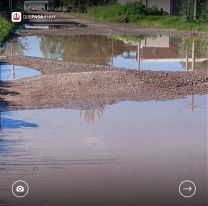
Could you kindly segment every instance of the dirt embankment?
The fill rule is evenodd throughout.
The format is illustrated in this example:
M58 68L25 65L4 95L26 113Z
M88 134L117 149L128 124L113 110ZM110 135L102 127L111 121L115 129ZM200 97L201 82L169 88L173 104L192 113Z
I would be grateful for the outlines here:
M55 74L66 73L71 72L69 73L80 72L97 71L101 71L114 70L117 68L113 67L107 66L88 64L72 62L68 62L60 60L54 60L46 58L33 57L16 55L17 56L5 55L4 58L0 59L0 63L16 65L34 68L35 69L40 71L43 75L50 74Z
M207 71L179 72L159 72L118 69L106 66L73 63L30 57L11 57L11 56L4 59L4 63L14 63L18 65L31 66L38 69L44 73L43 76L18 80L13 82L9 81L6 82L6 86L2 85L1 89L7 90L1 94L1 98L6 102L7 108L14 109L25 109L62 107L69 108L88 109L95 108L101 105L113 103L126 100L136 101L157 100L165 100L178 98L182 98L189 95L208 94L208 75Z

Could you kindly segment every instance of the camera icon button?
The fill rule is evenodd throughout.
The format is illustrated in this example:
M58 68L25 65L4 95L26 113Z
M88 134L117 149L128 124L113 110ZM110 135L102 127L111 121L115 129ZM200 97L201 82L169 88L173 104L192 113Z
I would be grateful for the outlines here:
M17 180L19 181L15 181L12 186L12 192L15 197L19 197L23 198L24 197L28 194L29 190L29 186L28 186L27 182L26 182L22 180Z

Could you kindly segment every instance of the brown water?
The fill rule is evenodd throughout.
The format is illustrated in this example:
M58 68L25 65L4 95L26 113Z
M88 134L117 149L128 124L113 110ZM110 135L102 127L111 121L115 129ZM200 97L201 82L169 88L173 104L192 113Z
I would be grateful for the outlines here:
M5 206L10 205L33 206L74 206L87 205L115 206L119 205L132 206L146 205L151 206L175 205L180 206L207 206L207 96L190 96L184 99L161 102L157 101L145 102L121 102L111 105L100 105L100 107L82 111L77 110L57 109L13 111L0 110L0 205ZM16 37L6 44L6 50L12 54L16 54L95 64L108 65L130 69L178 71L189 71L203 69L208 69L208 42L207 38L173 37L161 35L156 36L98 35L78 35L71 37L56 37L36 36ZM30 188L29 195L22 199L14 197L11 191L12 182L20 179L27 181ZM195 181L197 189L196 195L191 198L183 198L179 193L179 184L186 179Z
M7 44L7 51L13 54L19 54L29 56L43 57L68 61L106 65L111 65L117 67L123 67L129 69L156 70L177 71L183 71L201 69L208 69L208 38L195 38L179 36L174 37L163 35L148 36L140 35L136 36L126 35L79 35L75 36L61 37L37 36L33 36L19 37L15 38Z
M191 96L184 99L164 102L122 102L112 105L103 105L99 108L83 111L76 110L58 109L18 111L9 111L1 112L0 161L0 205L35 205L39 206L96 205L111 206L120 205L131 206L146 205L151 206L156 205L207 206L207 96ZM26 180L30 187L29 195L22 199L15 198L11 193L11 184L18 179ZM180 196L178 190L179 184L186 179L193 180L197 186L197 193L193 198L185 199Z

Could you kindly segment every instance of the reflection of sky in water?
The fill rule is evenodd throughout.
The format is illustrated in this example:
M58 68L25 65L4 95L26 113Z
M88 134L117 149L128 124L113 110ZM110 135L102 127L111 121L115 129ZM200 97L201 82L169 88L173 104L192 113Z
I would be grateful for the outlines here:
M0 155L1 153L4 155L8 153L9 154L16 151L14 147L18 145L16 144L20 144L19 137L22 136L18 133L20 132L15 131L14 136L13 138L12 136L13 130L20 129L22 129L29 128L27 129L36 128L39 126L37 124L30 122L27 119L23 120L19 120L17 116L16 118L13 114L13 112L1 112L0 110ZM7 134L5 134L5 130L7 130Z
M166 125L165 117L169 117L169 120L173 122L180 128L181 126L180 121L186 121L200 126L201 122L199 120L203 115L201 114L206 113L207 105L207 96L191 96L186 98L177 100L161 102L163 101L133 102L121 102L117 104L113 105L103 106L104 109L97 111L94 108L95 115L91 116L97 121L90 121L90 124L97 126L106 126L106 124L111 127L113 126L118 129L120 124L124 119L126 123L130 121L135 127L138 122L138 126L135 129L146 122L147 126L149 123L147 122L153 122L157 127L161 127L160 123L165 123ZM80 110L55 109L50 110L31 110L8 112L3 112L3 127L8 129L13 128L36 128L39 121L44 124L47 122L48 127L55 127L52 129L56 129L56 126L63 128L63 130L69 130L68 125L72 125L74 124L77 125L71 128L73 130L79 128L80 126L87 129L89 122L86 121L86 124L84 124L85 120L85 115L89 115L89 113L81 113L82 122L80 119ZM114 124L110 126L107 122L111 120L115 120ZM96 111L99 116L99 118L96 118ZM74 121L65 121L70 119ZM49 116L44 117L45 114ZM84 111L90 111L89 109ZM66 112L66 115L62 114ZM119 118L122 117L122 120Z
M4 80L2 81L9 80L15 80L23 78L38 76L42 75L40 74L42 73L34 69L26 67L10 65L0 65L0 80Z
M53 38L47 37L42 38L37 36L30 36L26 37L18 37L17 39L24 47L22 51L24 55L29 56L41 57L52 58L61 60L63 59L69 61L77 61L85 63L95 63L96 60L100 64L112 65L116 67L121 67L125 68L132 69L138 68L138 62L136 53L139 47L128 44L118 40L117 39L116 44L119 51L115 50L116 52L120 52L120 55L114 55L112 59L111 43L112 45L111 39L106 39L106 44L102 44L103 51L108 50L110 52L103 54L103 61L101 61L101 57L102 49L98 52L91 53L91 56L87 55L86 54L87 49L92 47L91 42L88 42L89 46L87 48L87 42L79 41L78 37L75 41L66 41L67 45L63 45L60 37ZM185 69L185 62L181 62L180 63L180 58L183 58L183 61L186 56L180 57L179 53L180 44L182 44L182 39L177 40L177 46L169 42L170 41L169 37L165 36L168 41L165 47L158 47L154 44L154 40L149 38L152 42L147 46L143 47L145 55L149 56L141 59L140 69L147 70L158 70L181 71ZM11 45L8 44L7 49L12 50L15 54L15 48L11 49ZM191 56L189 56L189 64L188 69L191 69ZM127 47L132 49L129 53L131 57L128 56ZM70 48L70 44L74 47L76 44L79 49L73 48ZM206 67L201 63L197 63L197 67L198 66ZM67 46L69 49L69 54L66 50ZM94 46L96 46L92 48L99 48L99 45ZM44 45L40 45L43 39ZM160 51L157 54L157 48ZM84 36L79 37L84 39ZM151 48L151 43L154 45ZM93 35L92 37L92 43L93 41ZM190 49L189 53L192 51ZM96 41L95 44L98 44ZM127 57L124 56L127 55Z
M81 113L81 116L79 110L61 109L33 110L3 112L1 118L2 136L4 140L16 140L19 136L25 140L21 145L16 144L15 148L20 151L24 148L33 148L33 151L38 151L39 156L58 159L61 158L68 158L71 152L70 158L87 158L120 157L118 156L129 158L134 152L145 153L165 153L171 151L192 151L194 145L203 146L206 138L207 120L207 96L196 96L193 101L192 97L177 100L161 102L160 101L140 102L122 102L112 105L106 105L104 110L99 115L99 119L96 115L90 116L86 116L90 113ZM185 148L188 140L190 147ZM94 118L90 122L85 119ZM194 109L192 104L194 102ZM24 146L23 144L30 144Z
M23 45L26 45L26 50L24 50L24 55L28 56L43 57L41 50L40 51L41 38L40 38L36 36L31 36L27 37L23 37L25 38L20 37L19 39L20 39Z
M39 127L20 123L24 127L11 128L7 125L0 139L0 156L2 160L0 170L5 172L0 177L2 179L0 188L6 188L10 189L11 177L15 180L21 177L29 182L34 195L27 200L33 202L48 200L41 205L47 206L56 205L65 205L64 201L74 203L84 198L83 205L89 202L88 196L94 201L96 196L99 201L96 205L100 205L100 196L108 200L103 206L118 200L119 205L143 205L139 201L147 203L151 190L158 202L165 200L164 196L170 198L174 205L185 205L177 203L179 198L175 194L179 184L184 178L194 179L206 195L205 184L205 177L206 171L205 164L207 152L206 142L207 122L207 100L205 96L195 97L195 108L193 112L188 106L193 102L191 97L177 100L161 102L157 101L143 102L122 102L112 105L106 105L102 115L98 112L100 117L94 121L87 122L85 115L90 113L83 113L80 118L80 110L60 109L32 110L4 112L4 118L35 124ZM3 193L9 201L13 201L7 190ZM129 200L138 201L137 204L128 204ZM157 205L167 205L171 201L163 203ZM79 194L86 194L81 199ZM14 124L8 120L6 124ZM149 203L146 205L156 205L154 200L154 204ZM123 192L126 196L121 199ZM195 200L194 204L186 205L197 205ZM31 205L28 201L26 205Z
M140 69L145 70L150 70L171 71L182 71L183 69L183 65L179 61L169 62L158 62L150 61L148 62L144 60L145 61L141 61L140 65ZM108 63L116 67L122 67L130 69L134 69L139 67L139 64L137 60L136 61L136 57L131 59L129 58L125 58L120 55L121 56L113 57L113 64L112 61Z
M38 127L37 124L24 121L20 120L12 119L4 118L4 116L1 123L4 129L6 128L8 129L23 128L34 128Z

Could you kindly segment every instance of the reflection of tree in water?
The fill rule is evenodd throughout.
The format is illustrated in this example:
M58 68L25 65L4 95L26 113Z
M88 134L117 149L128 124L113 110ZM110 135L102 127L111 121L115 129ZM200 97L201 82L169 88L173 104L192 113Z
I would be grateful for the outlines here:
M192 63L191 60L193 56L193 52L195 58L208 58L208 38L199 38L187 36L183 37L181 38L183 39L178 39L174 38L174 41L180 41L178 53L179 51L179 57L183 58L187 58L189 59L188 66L190 68ZM206 60L199 62L195 62L195 69L208 69L208 61ZM186 63L182 63L184 68L186 68ZM194 45L194 49L193 51L193 47ZM173 41L173 38L172 39Z
M113 56L121 55L123 52L132 50L134 47L127 45L121 41L112 39L110 37L102 35L75 35L77 36L61 37L41 37L41 45L40 49L44 56L45 57L57 57L62 59L66 61L70 61L87 63L102 64L107 65Z
M86 122L90 124L91 123L93 123L96 119L100 119L104 111L105 106L103 105L100 106L100 107L93 109L86 110L82 110L80 111L80 115L81 119L83 116L83 118Z
M192 53L192 46L194 40L196 44L195 49L195 53L197 58L199 58L208 57L208 38L203 38L189 37L185 36L187 37L182 37L180 48L180 55L184 57L185 57L187 52L188 52L188 56L191 57Z
M6 48L6 51L11 54L16 55L24 55L24 52L28 50L30 48L28 48L29 46L27 42L23 40L27 37L16 37L18 38L14 38L10 41L9 42Z
M47 58L58 59L63 59L63 55L64 49L63 47L64 43L60 41L62 39L58 37L49 37L41 36L40 39L40 51L41 51L43 56Z

